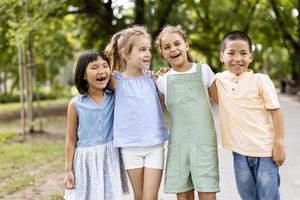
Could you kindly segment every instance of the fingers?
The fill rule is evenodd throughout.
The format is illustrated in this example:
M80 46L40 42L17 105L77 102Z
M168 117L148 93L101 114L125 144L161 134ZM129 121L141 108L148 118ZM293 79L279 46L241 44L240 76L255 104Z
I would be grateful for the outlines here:
M280 161L275 161L277 166L282 166L284 164L284 160Z
M158 75L162 76L170 70L170 68L168 67L164 67L160 68L157 72Z
M72 180L67 180L65 183L66 190L67 189L74 189L75 187L74 181Z

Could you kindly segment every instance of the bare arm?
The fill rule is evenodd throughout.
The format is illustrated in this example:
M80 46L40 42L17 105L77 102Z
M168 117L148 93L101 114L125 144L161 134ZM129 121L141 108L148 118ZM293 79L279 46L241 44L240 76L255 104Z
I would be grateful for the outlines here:
M160 102L163 107L165 107L165 98L163 93L161 93L157 88L158 97L159 95Z
M273 127L275 132L274 140L274 144L272 152L272 157L274 161L279 166L281 166L283 163L285 159L286 155L284 149L284 122L283 115L281 109L271 109L273 110L269 110L271 114L273 123Z
M111 74L110 79L110 80L107 87L108 87L109 90L114 91L116 87L117 81L117 80L113 74Z
M214 81L213 83L208 89L210 97L217 103L218 103L218 96L216 82Z
M76 147L77 137L78 117L74 106L72 102L70 102L68 107L67 116L67 132L65 148L65 186L67 189L71 189L75 187L74 175L72 170L73 166L73 161Z

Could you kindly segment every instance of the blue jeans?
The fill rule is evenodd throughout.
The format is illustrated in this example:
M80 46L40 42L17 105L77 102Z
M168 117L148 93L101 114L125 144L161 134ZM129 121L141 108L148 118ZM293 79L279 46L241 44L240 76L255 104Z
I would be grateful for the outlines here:
M234 170L237 188L240 196L242 200L280 200L279 190L280 180L279 174L278 172L278 168L276 164L272 159L272 157L256 157L244 156L233 151L234 163Z

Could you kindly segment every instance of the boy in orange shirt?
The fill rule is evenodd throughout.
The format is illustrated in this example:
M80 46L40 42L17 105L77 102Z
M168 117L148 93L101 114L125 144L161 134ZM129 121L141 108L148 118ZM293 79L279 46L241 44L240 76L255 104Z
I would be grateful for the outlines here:
M279 192L279 187L280 179L278 171L278 167L282 165L285 159L284 142L284 132L283 117L274 86L268 75L257 73L253 73L248 67L252 60L252 42L248 35L240 31L234 31L227 34L223 37L221 45L220 59L229 70L216 74L216 81L218 92L218 97L220 112L222 140L223 148L233 151L234 163L234 169L237 187L242 200L266 200L264 199L276 200L280 199ZM269 119L270 114L272 121Z

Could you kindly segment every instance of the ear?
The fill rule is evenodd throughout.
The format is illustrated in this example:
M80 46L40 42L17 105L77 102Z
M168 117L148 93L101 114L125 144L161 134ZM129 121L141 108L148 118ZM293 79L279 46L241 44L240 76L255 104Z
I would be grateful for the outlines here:
M189 44L186 42L185 42L187 50L188 52L189 48Z
M127 54L126 49L124 48L122 49L121 50L121 56L124 60Z
M251 51L250 55L250 59L249 63L251 63L253 59L253 55Z
M222 63L224 63L224 57L223 59L224 55L222 51L220 53L220 57L219 58Z

